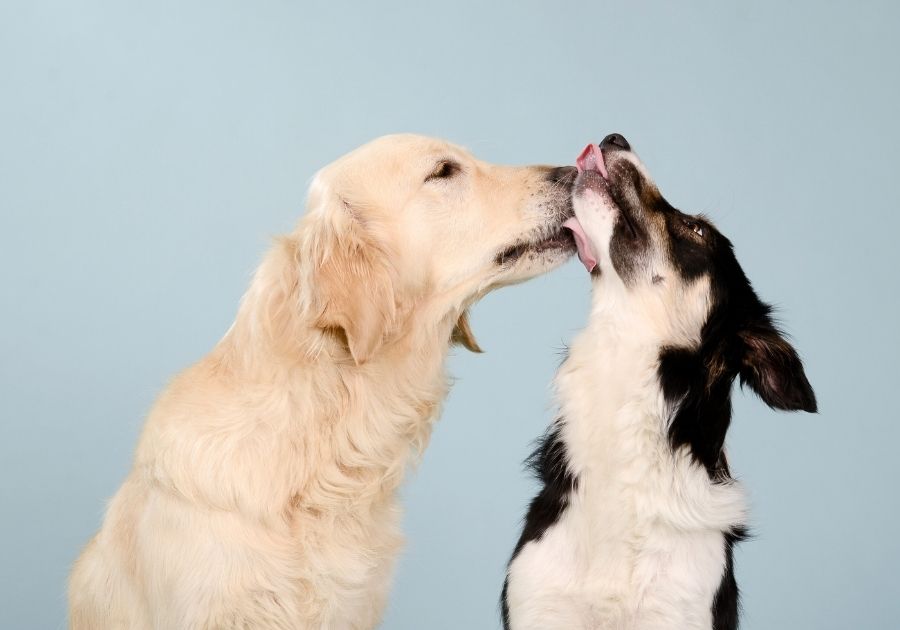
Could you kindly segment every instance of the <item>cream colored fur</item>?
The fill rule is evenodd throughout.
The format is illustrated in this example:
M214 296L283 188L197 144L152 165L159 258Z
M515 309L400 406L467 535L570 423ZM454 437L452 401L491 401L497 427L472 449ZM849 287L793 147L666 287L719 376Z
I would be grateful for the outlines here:
M351 153L319 172L310 188L308 214L291 234L279 239L259 267L230 330L209 355L171 381L148 416L130 474L110 503L103 525L77 561L70 579L70 627L74 630L225 629L368 629L379 624L401 540L396 492L412 456L424 449L448 388L444 365L451 338L477 349L465 318L466 308L487 291L546 271L566 258L568 251L547 251L498 265L497 254L514 243L548 237L569 194L546 182L547 167L497 167L477 161L461 149L438 140L404 135L381 138ZM461 167L452 177L428 177L449 160Z

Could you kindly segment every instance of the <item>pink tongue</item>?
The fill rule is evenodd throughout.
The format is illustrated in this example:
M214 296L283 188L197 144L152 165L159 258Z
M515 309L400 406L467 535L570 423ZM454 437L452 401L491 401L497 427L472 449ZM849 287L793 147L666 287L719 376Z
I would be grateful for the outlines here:
M608 179L609 177L602 152L598 145L594 144L589 144L584 149L576 160L576 165L579 173L587 171L594 171L599 172L604 179Z
M576 242L578 257L589 273L597 266L597 258L593 251L589 241L580 223L576 217L572 217L563 223L563 227L567 228L572 232Z

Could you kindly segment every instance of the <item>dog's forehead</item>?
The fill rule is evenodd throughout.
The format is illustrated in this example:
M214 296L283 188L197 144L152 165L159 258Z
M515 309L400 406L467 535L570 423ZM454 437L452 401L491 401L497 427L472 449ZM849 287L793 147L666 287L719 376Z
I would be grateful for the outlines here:
M308 183L308 207L322 207L329 198L339 200L345 205L374 208L396 206L399 199L405 198L420 185L424 178L440 161L449 159L463 162L474 159L465 149L441 139L413 134L394 134L377 138L345 154L319 170Z
M432 162L441 158L468 156L468 152L461 147L439 138L413 134L394 134L378 138L365 145L348 155L358 160L369 161L375 160L397 164L414 164L418 162Z

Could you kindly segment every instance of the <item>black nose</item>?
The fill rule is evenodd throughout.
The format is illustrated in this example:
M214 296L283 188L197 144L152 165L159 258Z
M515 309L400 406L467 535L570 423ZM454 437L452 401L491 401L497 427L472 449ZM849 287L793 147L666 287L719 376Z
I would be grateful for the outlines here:
M631 149L630 145L622 135L617 133L613 133L606 136L600 144L600 149L613 150L629 150Z

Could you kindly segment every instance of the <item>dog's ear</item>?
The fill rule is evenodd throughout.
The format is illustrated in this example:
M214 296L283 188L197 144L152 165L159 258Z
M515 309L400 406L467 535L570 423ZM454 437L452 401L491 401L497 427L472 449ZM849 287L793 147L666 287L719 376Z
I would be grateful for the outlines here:
M340 207L333 209L328 217L322 217L322 224L316 227L314 267L311 279L317 327L339 331L346 340L349 351L357 365L365 363L381 346L394 325L397 314L395 289L398 283L395 269L387 249L343 201L336 200Z
M461 345L472 352L479 353L483 352L474 336L469 323L468 311L464 311L458 320L451 334L451 342L457 344Z
M795 349L783 336L774 325L768 315L764 315L750 325L744 327L739 334L741 345L741 358L740 375L741 383L748 386L754 391L772 408L791 411L801 410L813 413L817 411L817 404L814 392L807 378L801 361Z

